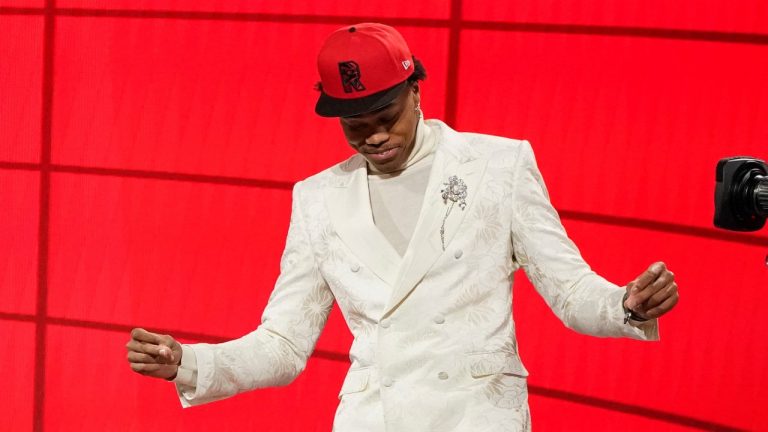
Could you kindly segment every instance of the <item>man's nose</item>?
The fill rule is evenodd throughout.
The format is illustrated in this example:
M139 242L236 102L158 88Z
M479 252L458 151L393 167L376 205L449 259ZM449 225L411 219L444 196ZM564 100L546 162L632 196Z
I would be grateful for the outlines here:
M372 145L376 146L384 143L388 140L389 136L387 132L382 131L371 134L367 137L365 141L367 145Z

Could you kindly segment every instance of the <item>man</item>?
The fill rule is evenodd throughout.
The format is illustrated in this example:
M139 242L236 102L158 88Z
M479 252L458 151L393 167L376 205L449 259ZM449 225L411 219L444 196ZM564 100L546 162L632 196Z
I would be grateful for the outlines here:
M622 289L592 272L567 236L549 200L528 142L455 131L440 121L421 119L419 83L426 74L399 33L382 24L361 24L340 29L331 35L319 53L320 95L315 111L321 116L338 117L346 139L359 154L295 185L290 226L281 265L281 272L259 328L240 339L216 345L200 344L182 346L172 338L135 329L127 346L132 369L142 374L175 381L183 406L201 404L248 390L290 383L303 369L335 299L355 338L349 353L352 363L342 387L333 429L340 431L519 431L530 429L525 369L518 356L510 286L513 274L520 266L564 324L587 335L658 339L657 319L678 302L677 284L663 263L656 263Z

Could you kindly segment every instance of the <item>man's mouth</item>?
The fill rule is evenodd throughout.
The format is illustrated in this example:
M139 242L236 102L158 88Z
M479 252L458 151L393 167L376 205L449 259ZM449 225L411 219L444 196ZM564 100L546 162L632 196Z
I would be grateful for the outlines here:
M378 163L384 162L388 160L393 158L397 153L399 148L397 147L387 149L383 150L378 150L374 152L366 152L366 156L371 160Z

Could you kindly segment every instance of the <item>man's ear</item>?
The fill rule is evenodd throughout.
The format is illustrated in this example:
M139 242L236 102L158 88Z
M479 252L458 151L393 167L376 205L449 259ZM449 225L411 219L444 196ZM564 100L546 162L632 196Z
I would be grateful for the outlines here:
M419 106L420 102L420 94L419 87L418 83L414 83L412 86L412 94L414 105L415 106Z

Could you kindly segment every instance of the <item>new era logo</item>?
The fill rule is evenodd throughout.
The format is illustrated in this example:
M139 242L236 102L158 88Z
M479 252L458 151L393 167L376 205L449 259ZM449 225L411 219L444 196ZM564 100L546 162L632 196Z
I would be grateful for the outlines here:
M401 62L405 70L407 70L409 68L411 64L410 60L405 60Z

